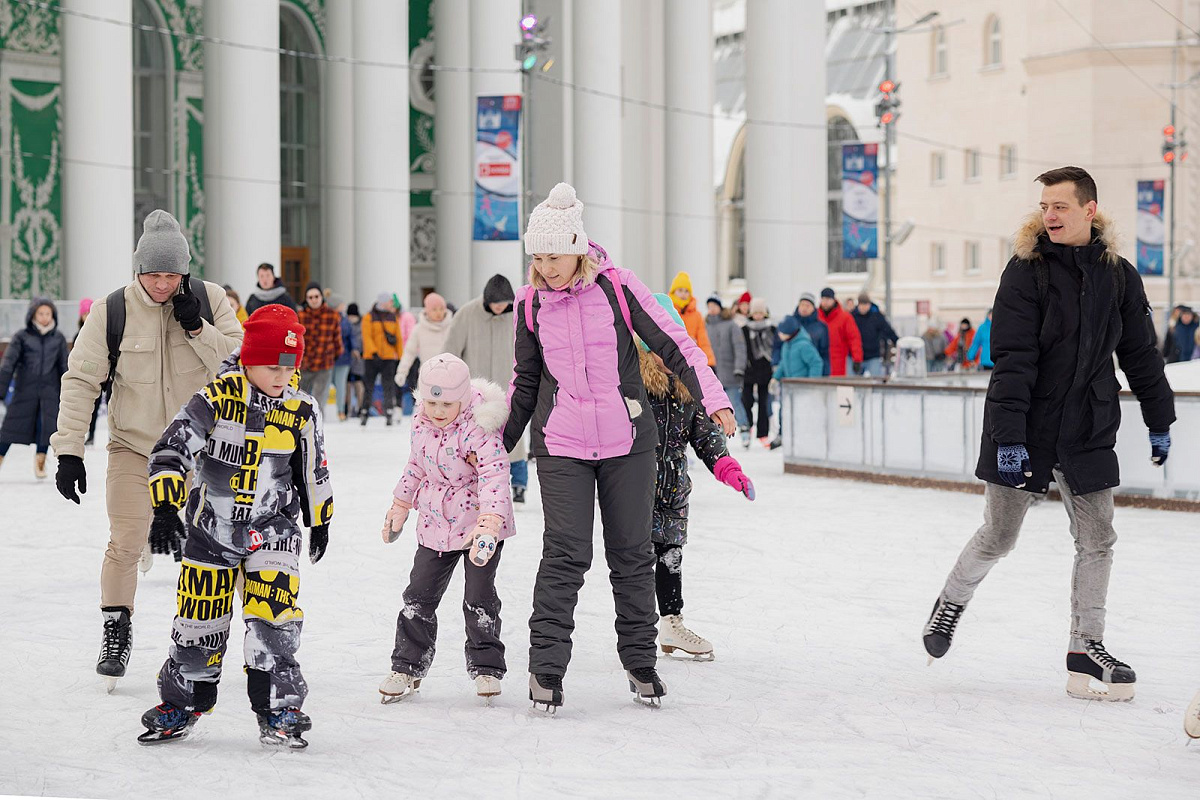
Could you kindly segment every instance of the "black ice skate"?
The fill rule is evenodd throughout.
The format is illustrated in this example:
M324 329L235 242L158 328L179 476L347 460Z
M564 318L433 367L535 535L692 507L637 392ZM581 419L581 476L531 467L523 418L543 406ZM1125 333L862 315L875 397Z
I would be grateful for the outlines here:
M555 714L557 710L563 703L564 696L561 676L551 675L537 675L531 674L529 684L529 695L535 710L539 708L549 714Z
M1128 701L1133 700L1136 680L1135 672L1126 664L1109 655L1101 641L1072 639L1071 650L1067 655L1066 663L1069 674L1067 692L1070 696L1081 699L1115 701ZM1091 678L1103 684L1103 688L1093 688Z
M108 692L112 692L116 685L117 679L124 676L132 648L132 630L129 612L123 608L109 608L102 611L104 619L104 631L101 650L98 659L96 669L97 673L105 678Z
M935 603L924 630L923 639L924 646L929 656L928 664L932 664L934 660L943 657L950 648L956 627L965 608L965 604L957 604L946 600L943 596L939 596Z
M285 746L292 749L302 749L308 747L308 742L300 735L312 728L311 719L297 708L289 708L281 710L258 714L261 742L266 745L277 746Z
M184 710L166 702L150 709L143 714L142 723L148 729L138 737L138 742L144 745L149 745L186 738L200 716L200 712Z
M645 667L626 671L630 689L635 695L635 701L644 705L656 708L660 707L660 698L667 694L667 687L653 667Z
M512 502L516 504L524 504L526 501L526 487L520 486L512 486Z

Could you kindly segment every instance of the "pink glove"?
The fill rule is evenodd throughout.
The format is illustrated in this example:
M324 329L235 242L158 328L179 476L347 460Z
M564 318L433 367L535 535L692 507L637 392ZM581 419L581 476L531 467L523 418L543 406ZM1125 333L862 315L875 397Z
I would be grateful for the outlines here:
M412 507L395 497L387 512L384 525L381 532L382 538L385 543L392 543L398 539L405 521Z
M717 480L741 492L752 502L755 498L755 491L751 480L744 474L740 465L732 456L726 455L717 460L712 469Z
M493 514L486 514L480 516L472 535L472 541L469 551L469 557L474 566L484 567L494 555L502 523L501 517Z

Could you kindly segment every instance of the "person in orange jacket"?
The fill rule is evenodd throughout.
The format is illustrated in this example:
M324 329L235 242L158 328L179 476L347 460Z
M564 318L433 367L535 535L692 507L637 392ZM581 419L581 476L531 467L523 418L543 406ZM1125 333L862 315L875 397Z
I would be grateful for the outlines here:
M838 304L833 288L826 287L821 291L819 313L819 318L828 328L829 340L830 376L845 376L847 372L847 358L851 361L854 374L862 374L863 352L861 335L851 315Z
M381 379L383 387L383 415L387 426L393 425L391 414L397 389L394 380L403 349L400 327L390 294L385 292L379 295L373 309L362 318L362 331L364 371L363 381L366 388L367 396L360 412L361 425L365 426L368 420L377 377Z
M689 337L699 346L706 356L710 367L716 367L716 358L707 333L705 318L698 310L692 287L690 276L687 272L681 271L674 277L670 286L670 295L674 306L684 321L684 326Z
M957 370L971 369L975 368L978 362L978 356L969 359L969 352L976 332L969 319L964 317L960 323L958 333L945 349L945 354L949 362L955 365Z

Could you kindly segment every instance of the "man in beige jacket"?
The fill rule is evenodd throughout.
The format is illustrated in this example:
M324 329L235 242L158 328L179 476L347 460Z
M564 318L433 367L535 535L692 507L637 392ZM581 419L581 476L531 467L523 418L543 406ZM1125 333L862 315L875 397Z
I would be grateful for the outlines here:
M192 293L189 278L190 250L175 218L158 209L147 216L133 259L136 277L124 290L125 324L109 402L109 435L106 497L111 535L101 571L101 608L104 619L104 639L96 670L112 684L124 674L131 648L131 624L139 558L147 542L151 515L151 500L148 485L148 457L159 436L189 398L212 379L218 366L242 341L242 329L221 285L203 282L214 323L203 320L200 299ZM62 496L78 504L87 487L83 456L92 410L110 370L107 338L108 300L97 300L76 339L62 383L57 431L50 440L58 460L57 485Z

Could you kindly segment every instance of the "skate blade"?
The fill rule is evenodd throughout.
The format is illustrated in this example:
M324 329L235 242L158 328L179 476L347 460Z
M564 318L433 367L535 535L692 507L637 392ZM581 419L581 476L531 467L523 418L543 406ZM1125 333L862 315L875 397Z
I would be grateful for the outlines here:
M715 660L715 654L711 651L704 653L696 653L676 647L666 645L661 647L662 653L659 658L670 660L707 663Z
M292 735L277 733L262 733L260 736L260 741L266 748L271 749L300 750L307 748L309 743L298 734Z
M395 704L412 697L415 693L415 691L410 691L400 694L386 694L381 692L381 704Z
M118 677L110 676L102 676L105 684L106 694L112 694L117 686Z
M191 732L191 727L173 733L147 730L136 738L140 744L147 746L180 740L188 737Z
M1068 674L1067 695L1077 699L1116 702L1130 702L1134 697L1136 684L1105 684L1097 680L1095 683L1102 688L1093 688L1091 676L1081 673L1073 673Z
M642 706L655 709L661 709L661 697L644 697L635 693L634 698L634 702Z
M537 716L544 716L551 717L555 716L560 706L544 701L533 700L531 695L532 707L530 714Z

